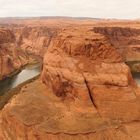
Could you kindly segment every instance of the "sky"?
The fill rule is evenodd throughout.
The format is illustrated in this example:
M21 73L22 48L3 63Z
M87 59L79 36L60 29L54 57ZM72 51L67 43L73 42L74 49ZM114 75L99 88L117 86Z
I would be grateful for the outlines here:
M80 17L84 17L103 18L108 18L127 19L140 19L140 0L0 0L0 17L29 17L48 16L61 16Z

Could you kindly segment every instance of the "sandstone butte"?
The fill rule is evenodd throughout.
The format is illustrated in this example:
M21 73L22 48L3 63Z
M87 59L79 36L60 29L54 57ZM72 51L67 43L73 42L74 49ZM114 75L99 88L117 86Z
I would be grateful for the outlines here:
M22 87L19 93L13 97L4 107L0 112L0 140L140 140L140 90L137 84L133 79L130 68L124 63L128 61L140 61L140 21L90 20L62 19L29 19L31 20L15 21L11 21L11 26L4 23L2 24L3 28L0 31L0 41L1 45L0 54L0 70L1 77L8 75L13 71L20 68L22 65L26 64L31 54L37 55L43 58L43 66L40 78Z

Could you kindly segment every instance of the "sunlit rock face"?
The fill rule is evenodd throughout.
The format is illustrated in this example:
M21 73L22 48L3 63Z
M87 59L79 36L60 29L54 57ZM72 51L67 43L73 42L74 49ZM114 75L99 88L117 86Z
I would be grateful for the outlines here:
M140 136L140 127L139 123L140 119L140 91L133 79L131 75L129 67L124 63L125 57L118 48L119 47L114 46L104 33L93 30L94 23L87 24L71 24L59 27L51 26L23 28L16 31L16 39L20 47L26 52L35 54L44 57L43 67L41 75L41 78L23 87L18 95L13 97L13 99L2 109L0 116L0 138L3 140L7 139L10 140L39 140L37 139L46 140L105 140L138 140ZM108 30L109 34L118 34Z
M19 68L27 63L27 59L25 55L17 45L16 42L15 36L13 32L11 30L2 28L0 30L0 79L2 79L6 77L10 74L16 70L20 69Z

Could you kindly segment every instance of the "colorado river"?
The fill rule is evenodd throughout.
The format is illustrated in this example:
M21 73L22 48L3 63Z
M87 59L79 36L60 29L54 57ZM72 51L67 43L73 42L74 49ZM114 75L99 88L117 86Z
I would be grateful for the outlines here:
M39 74L40 74L41 69L40 64L33 64L35 65L30 65L26 67L19 73L12 77L8 78L7 78L4 80L0 81L0 95L2 95L6 93L8 91L9 91L17 86L22 83L38 75Z

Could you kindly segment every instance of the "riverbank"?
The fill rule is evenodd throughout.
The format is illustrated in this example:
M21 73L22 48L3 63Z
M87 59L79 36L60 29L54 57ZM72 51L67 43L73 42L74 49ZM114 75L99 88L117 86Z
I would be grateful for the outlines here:
M40 74L36 76L20 84L16 87L12 89L2 96L0 96L0 110L5 106L14 95L18 94L23 86L27 86L25 85L28 84L34 81L39 78Z
M38 60L34 59L31 59L33 60L28 62L28 63L21 67L17 70L16 70L10 74L2 80L0 80L0 109L2 109L7 102L8 104L8 102L15 94L19 93L19 92L22 87L23 86L33 81L37 78L39 77L41 70L41 65L42 65Z
M40 63L36 60L33 61L29 62L26 64L22 66L18 69L14 71L8 75L3 79L1 80L3 80L8 77L8 78L12 77L17 74L19 73L24 69L26 69L24 68L32 65L38 64Z

